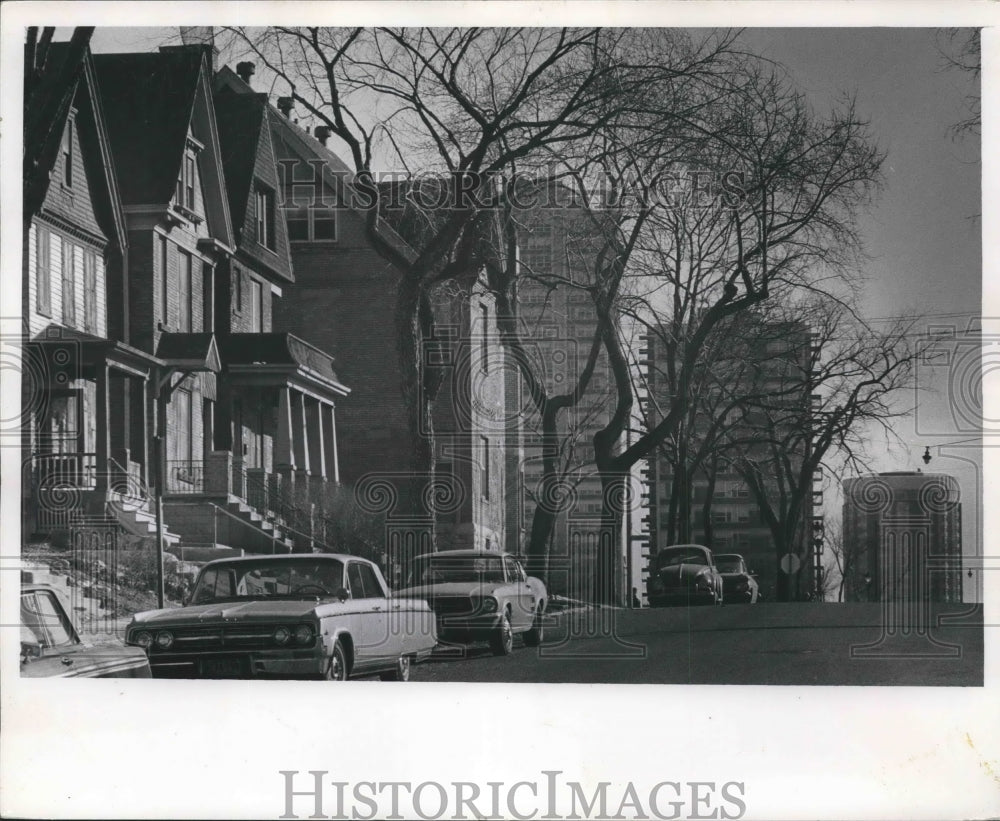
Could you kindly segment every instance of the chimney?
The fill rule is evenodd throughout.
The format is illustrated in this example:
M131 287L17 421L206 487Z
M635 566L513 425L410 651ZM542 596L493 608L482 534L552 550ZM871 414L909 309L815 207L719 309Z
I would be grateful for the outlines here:
M179 27L181 39L184 45L194 45L209 46L208 52L210 64L209 68L212 75L215 73L215 65L220 52L215 45L214 31L214 27L210 26L195 26L193 27Z
M287 97L279 97L277 101L277 107L282 114L289 120L291 117L291 113L294 107L294 101L292 97L285 96Z
M251 79L255 73L255 64L250 61L245 61L237 63L236 72L243 81L249 85L251 84Z
M314 132L315 137L322 145L326 146L328 140L331 134L331 129L327 126L322 125L315 127Z

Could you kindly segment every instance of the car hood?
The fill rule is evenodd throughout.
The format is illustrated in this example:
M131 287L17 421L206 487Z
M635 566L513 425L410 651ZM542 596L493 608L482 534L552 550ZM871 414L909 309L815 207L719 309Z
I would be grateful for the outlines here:
M137 625L151 625L155 626L191 624L229 620L290 620L310 616L323 604L314 600L272 600L241 602L225 602L143 612L135 614L132 622Z
M448 582L407 588L399 591L395 591L394 595L398 597L406 597L424 599L433 599L437 597L472 596L491 595L506 584L501 582L480 583L474 582Z

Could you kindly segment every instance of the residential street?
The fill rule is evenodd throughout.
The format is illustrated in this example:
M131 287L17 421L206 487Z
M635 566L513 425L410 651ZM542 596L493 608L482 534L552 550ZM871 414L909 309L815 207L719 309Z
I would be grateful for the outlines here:
M552 618L541 650L525 647L518 638L510 657L494 657L485 644L470 647L466 659L455 658L454 653L437 652L432 660L414 668L412 681L498 682L565 682L711 684L981 686L983 663L982 605L966 605L969 614L958 623L933 629L928 636L919 631L886 639L884 657L851 657L851 646L877 642L882 634L880 604L769 603L758 605L688 608L684 607L613 611L616 639L597 630L592 610ZM932 619L961 612L961 605L933 605ZM952 649L933 644L929 639L958 648Z

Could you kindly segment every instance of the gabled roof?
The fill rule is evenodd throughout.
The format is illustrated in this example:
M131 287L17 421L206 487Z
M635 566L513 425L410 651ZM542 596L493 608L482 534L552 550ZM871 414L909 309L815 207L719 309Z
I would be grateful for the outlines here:
M115 165L112 158L110 139L93 57L88 47L82 53L80 71L72 82L75 87L69 95L68 104L60 109L57 121L52 124L54 131L59 134L63 132L71 107L75 105L80 115L79 122L83 129L83 160L88 179L100 196L94 205L104 229L110 232L110 237L123 252L127 246L127 232ZM50 43L44 75L31 96L39 105L61 91L55 87L64 77L64 64L71 52L69 42ZM39 178L45 180L45 190L40 191L42 202L58 155L57 151L44 156L44 166L35 169ZM27 122L35 112L30 110L26 115Z
M218 126L222 159L227 185L230 214L235 218L234 227L239 235L241 217L247 209L266 104L266 95L239 95L231 93L214 94L216 118Z
M203 58L201 53L191 50L155 53L97 54L94 58L117 168L120 178L122 200L127 205L165 203L173 196L193 109L193 103Z
M158 53L103 54L94 56L112 145L121 185L121 197L127 211L130 206L165 206L174 196L189 132L196 126L196 135L206 148L198 158L205 201L205 214L210 234L228 247L232 245L232 228L226 194L209 72L210 46L162 46Z
M170 365L182 370L220 372L221 366L215 335L207 332L193 333L161 333L155 356Z
M291 122L272 107L268 106L272 131L276 141L281 141L305 161L315 157L322 160L324 176L333 189L347 189L342 199L364 220L368 212L356 205L361 198L350 183L355 174L341 158L300 127ZM376 224L379 236L404 258L412 261L418 254L381 216ZM257 95L253 88L226 66L216 73L216 88L225 88L239 95Z

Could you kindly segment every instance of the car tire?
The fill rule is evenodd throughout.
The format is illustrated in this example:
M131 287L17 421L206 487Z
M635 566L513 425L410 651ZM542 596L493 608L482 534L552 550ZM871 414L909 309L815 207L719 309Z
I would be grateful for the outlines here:
M524 635L524 642L526 646L535 647L541 645L544 639L544 604L540 603L534 614L532 626Z
M500 622L494 630L490 637L489 641L491 649L494 655L501 656L509 655L512 651L513 647L513 633L508 613L504 611L501 616Z
M335 642L332 654L324 675L324 679L328 681L346 681L349 675L349 668L346 653L341 642L339 640Z
M396 661L396 663L392 670L383 671L380 675L380 679L384 681L392 681L405 682L410 679L410 675L412 663L411 657L407 655L401 655Z

